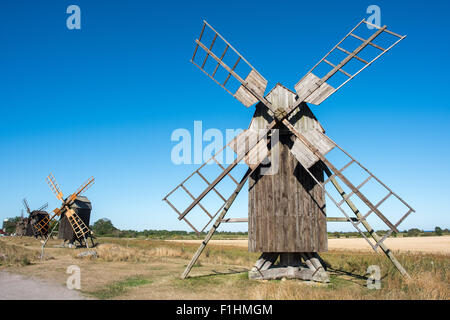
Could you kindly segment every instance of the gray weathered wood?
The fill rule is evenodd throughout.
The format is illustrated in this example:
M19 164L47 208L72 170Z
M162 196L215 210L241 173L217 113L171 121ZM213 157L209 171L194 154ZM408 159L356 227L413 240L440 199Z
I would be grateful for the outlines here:
M326 226L325 203L324 193L320 186L314 181L290 152L290 147L292 143L291 136L286 127L277 127L279 131L279 142L271 143L270 160L278 160L278 170L265 175L261 174L267 165L260 165L251 176L249 184L249 252L278 252L286 253L324 251L328 249ZM289 120L300 130L307 132L322 128L305 103ZM278 84L266 97L275 107L286 108L295 98L295 93ZM258 104L250 128L256 130L265 128L273 120L262 104ZM323 182L323 173L318 165L312 168L318 180ZM275 162L270 164L275 167Z
M251 88L255 92L262 96L263 96L268 82L257 72L252 69L247 76L245 80L247 87ZM259 101L244 85L241 85L233 96L237 99L247 107L249 107Z
M261 271L264 270L269 269L276 261L279 255L279 253L262 253L260 257L257 261L254 266L254 269Z

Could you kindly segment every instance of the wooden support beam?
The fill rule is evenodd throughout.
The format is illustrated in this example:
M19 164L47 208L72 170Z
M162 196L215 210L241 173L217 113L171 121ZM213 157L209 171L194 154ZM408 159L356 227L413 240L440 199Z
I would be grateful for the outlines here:
M204 22L202 28L199 38L199 41L201 41L206 25ZM196 45L194 52L194 53L191 60L193 61L194 60L198 49L198 45Z
M351 78L352 76L352 75L348 73L341 68L342 69L338 69L338 71L344 74L348 77ZM330 66L334 68L335 66L334 64L329 61L325 59L324 58L324 62L325 62L330 65Z
M244 222L248 222L248 218L228 218L226 219L222 219L221 223L231 223Z
M350 221L345 217L328 217L326 218L327 222L345 222ZM356 218L350 218L351 220L355 222L359 220Z
M212 49L215 43L217 36L217 35L216 33L211 44L209 50L213 50ZM202 69L203 69L206 63L209 56L209 54L206 54L205 58L202 65Z
M192 194L184 185L185 184L181 184L182 189L191 197L191 199L195 200L195 198ZM200 208L211 218L214 218L211 215L201 203L199 203Z
M356 55L353 57L360 61L366 64L367 64L370 63ZM338 46L337 45L337 49L347 54L351 54L351 52L349 52L349 51Z
M368 44L382 51L383 51L387 50L383 48L382 47L375 44L371 42L368 42ZM353 37L359 40L365 42L363 41L367 41L366 40L354 34L349 34Z

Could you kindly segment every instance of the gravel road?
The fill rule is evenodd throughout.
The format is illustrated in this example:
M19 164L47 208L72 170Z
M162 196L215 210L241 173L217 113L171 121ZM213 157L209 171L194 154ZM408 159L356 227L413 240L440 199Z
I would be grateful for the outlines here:
M85 298L77 291L68 289L64 285L54 284L20 275L2 271L0 271L0 300L84 300Z

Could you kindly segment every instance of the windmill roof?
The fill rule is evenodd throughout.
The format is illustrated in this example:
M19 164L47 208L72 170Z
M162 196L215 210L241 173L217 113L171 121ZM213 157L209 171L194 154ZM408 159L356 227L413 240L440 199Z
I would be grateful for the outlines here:
M296 95L296 93L285 86L278 82L266 95L266 96L270 95L271 92L279 86L281 86L283 88Z

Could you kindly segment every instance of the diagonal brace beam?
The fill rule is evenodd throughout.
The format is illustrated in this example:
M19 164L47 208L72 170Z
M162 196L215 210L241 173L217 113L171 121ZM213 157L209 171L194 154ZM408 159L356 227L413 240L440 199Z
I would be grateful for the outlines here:
M221 212L216 221L201 244L184 271L181 277L184 280L188 275L210 240L217 229L221 223L223 219L239 193L246 182L250 175L254 170L248 169L246 173L233 193L228 200Z

